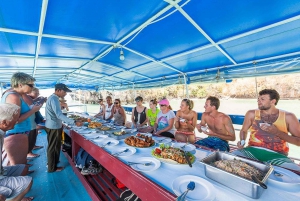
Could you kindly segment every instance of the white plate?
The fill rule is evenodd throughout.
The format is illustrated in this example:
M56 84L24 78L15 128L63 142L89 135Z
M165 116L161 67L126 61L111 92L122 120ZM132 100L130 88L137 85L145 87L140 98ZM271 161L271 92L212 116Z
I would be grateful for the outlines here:
M153 139L156 143L161 143L166 144L171 142L173 140L171 138L165 137L160 137L154 136Z
M104 146L107 147L111 147L116 145L119 144L119 141L112 138L106 137L108 138L102 139L104 140L99 140L99 143L97 143L100 147ZM105 145L109 142L111 143L109 145Z
M217 193L215 188L211 183L204 179L200 177L191 175L185 175L178 177L173 181L172 188L174 192L177 196L179 196L187 190L187 186L190 181L196 182L195 183L195 188L193 191L189 191L187 195L185 200L192 201L209 201L214 200Z
M184 149L182 150L187 151L189 152L194 150L197 148L192 144L187 144L184 148ZM179 143L177 142L172 145L174 148L179 148L183 147L186 143Z
M102 141L104 141L102 140L109 137L106 135L98 134L88 135L90 134L86 135L85 137L87 140L91 140L95 142Z
M132 147L123 147L119 149L118 149L111 154L113 155L119 153L121 154L116 155L119 157L131 156L132 155L135 153L136 153L136 149ZM122 151L126 150L127 149L129 150L126 152L122 152ZM121 151L122 153L120 153Z
M138 171L145 172L153 171L159 168L161 164L162 163L158 160L154 158L150 157L143 157L132 161L131 162L143 163L152 162L149 166L145 166L141 164L135 164L131 165L132 168Z
M270 175L268 178L269 180L268 182L272 183L276 185L298 185L296 184L300 185L300 176L290 171L280 167L274 166L273 165L274 170ZM273 173L276 172L282 175L283 176L277 176Z
M160 158L152 154L151 154L154 158L164 163L172 164L173 165L190 165L188 163L184 164L178 163L178 162L171 159ZM194 164L196 162L196 158L193 154L194 159L192 163L190 164Z
M138 132L136 135L138 138L137 134L144 135L145 136L152 137L152 134L150 133L144 133Z

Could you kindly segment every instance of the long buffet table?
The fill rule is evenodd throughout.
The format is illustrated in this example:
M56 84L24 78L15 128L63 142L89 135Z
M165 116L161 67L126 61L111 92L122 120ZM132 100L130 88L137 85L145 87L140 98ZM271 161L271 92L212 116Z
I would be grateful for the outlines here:
M162 162L160 167L156 170L149 172L137 172L125 163L129 161L134 161L141 157L151 157L151 150L155 147L145 148L136 148L136 153L130 156L124 157L117 157L110 155L122 147L129 147L124 142L124 140L120 140L118 145L114 146L108 146L102 148L91 140L87 140L80 133L73 130L64 130L72 137L72 156L69 160L73 166L74 170L78 172L74 166L73 160L80 147L84 149L108 171L130 189L139 197L143 200L147 200L152 201L156 200L160 201L169 200L175 200L176 196L173 192L172 187L173 180L182 175L194 175L202 178L210 182L215 188L215 200L254 200L220 184L206 177L204 173L204 166L198 162L196 162L210 154L210 151L199 149L195 150L196 161L191 169L188 165L176 165L164 163ZM282 186L277 186L273 184L268 184L268 189L264 191L260 198L258 200L300 200L300 185ZM97 196L97 192L91 188L90 183L79 173L78 175L94 201L104 199Z

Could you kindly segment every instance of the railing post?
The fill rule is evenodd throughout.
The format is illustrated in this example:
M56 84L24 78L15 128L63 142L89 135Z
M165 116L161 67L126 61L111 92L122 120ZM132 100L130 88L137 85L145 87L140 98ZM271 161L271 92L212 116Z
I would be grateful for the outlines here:
M186 95L185 93L186 98L189 98L189 93L188 89L187 80L186 74L183 74L184 78L184 80L186 91Z

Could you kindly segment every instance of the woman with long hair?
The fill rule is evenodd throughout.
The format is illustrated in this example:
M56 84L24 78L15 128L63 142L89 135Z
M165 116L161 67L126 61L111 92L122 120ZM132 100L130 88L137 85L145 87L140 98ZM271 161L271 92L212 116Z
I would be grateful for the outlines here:
M154 124L154 129L153 133L154 135L163 136L167 137L174 138L174 131L175 131L174 127L174 123L175 113L173 112L168 100L166 99L162 99L159 103L161 111L158 114L155 125Z
M177 141L194 143L195 141L195 134L194 130L197 122L197 113L193 110L192 110L194 105L192 100L187 99L183 99L180 106L180 110L177 111L175 119L175 127L177 130L175 133L175 138Z
M157 107L157 101L156 99L152 99L151 101L150 99L149 106L151 108L147 110L148 124L149 126L153 127L156 121L157 116L160 111Z
M126 116L124 108L121 106L121 102L120 99L115 99L114 104L113 110L114 122L117 126L118 125L124 126L126 121Z
M98 102L100 106L100 108L99 113L94 116L99 118L100 116L100 118L103 117L105 105L103 102L103 101L102 97L101 100L100 98Z
M139 96L135 98L136 104L137 106L132 109L132 114L131 119L134 127L138 128L143 126L147 124L148 120L147 119L146 110L147 112L147 107L145 107L141 104L143 104L143 98L140 96Z
M34 105L30 110L30 108L23 99L21 95L27 94L31 92L33 87L34 87L34 83L35 79L31 76L27 74L20 72L16 72L18 73L14 73L11 79L11 84L12 90L5 93L2 97L1 102L4 103L9 103L17 105L21 108L18 120L16 124L13 129L7 131L5 135L4 144L4 149L6 150L10 165L21 164L26 164L26 158L28 151L28 134L31 129L31 125L29 117L39 110L42 105Z

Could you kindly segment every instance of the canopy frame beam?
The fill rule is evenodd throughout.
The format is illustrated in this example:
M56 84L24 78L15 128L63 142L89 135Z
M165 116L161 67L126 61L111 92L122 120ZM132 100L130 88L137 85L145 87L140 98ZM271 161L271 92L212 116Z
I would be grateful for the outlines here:
M36 47L34 63L33 71L32 75L34 78L36 71L37 65L39 54L42 39L42 35L44 27L45 20L47 11L48 1L49 0L43 0L42 5L41 13L40 18L39 29L37 42Z

